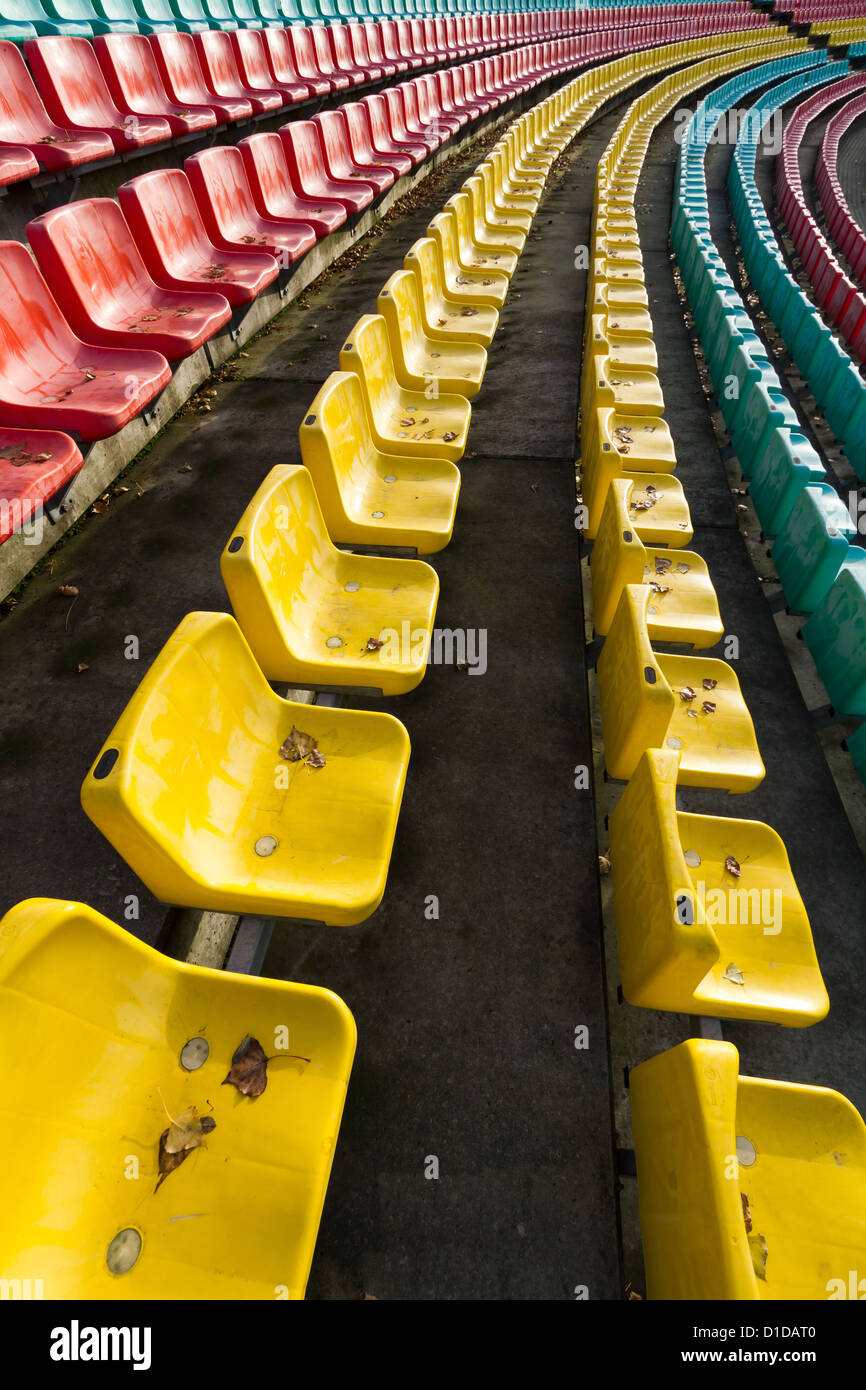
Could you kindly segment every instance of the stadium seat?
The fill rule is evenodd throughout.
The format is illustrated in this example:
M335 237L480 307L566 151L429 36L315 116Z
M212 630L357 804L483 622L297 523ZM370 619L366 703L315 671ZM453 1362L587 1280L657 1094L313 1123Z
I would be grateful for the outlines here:
M655 654L647 636L647 612L652 592L645 586L627 585L624 589L597 664L607 771L611 777L626 781L633 775L642 754L650 747L680 751L679 779L682 784L746 792L760 784L766 772L759 754L752 721L733 668L726 662L701 656Z
M799 494L784 524L780 529L772 551L773 562L784 591L788 609L794 612L810 613L827 594L848 554L849 542L857 535L857 527L835 490L829 484L819 483L806 486Z
M22 430L0 427L0 545L17 531L28 526L44 503L57 495L82 467L82 455L73 440L66 434L42 430Z
M244 97L218 96L209 86L202 70L192 33L161 33L151 36L149 41L152 47L156 64L166 91L172 100L181 106L208 106L213 110L220 123L249 120L253 113L252 103Z
M389 88L378 94L372 94L364 99L370 102L383 102L387 117L389 134L399 148L409 154L415 164L422 163L437 146L430 140L417 133L411 132L406 123L405 103L403 96L404 84Z
M311 35L300 25L293 25L284 32L299 78L308 86L311 96L321 96L329 94L335 87L329 77L322 73L317 64L315 44Z
M468 400L456 394L409 391L399 385L384 319L376 315L365 315L356 323L340 352L340 371L354 371L361 383L368 407L374 439L382 452L431 458L446 458L456 463L465 451L471 408Z
M631 478L635 483L627 505L632 528L645 545L664 545L680 548L688 544L693 534L687 502L681 485L670 471L676 466L672 440L665 424L659 419L659 431L663 425L665 433L653 436L658 449L657 472L650 467L634 467L623 465L619 449L630 436L621 432L627 427L615 423L617 418L609 407L591 411L589 419L583 422L581 440L582 505L585 513L583 531L587 539L596 539L611 479L618 477ZM638 457L639 466L646 461Z
M427 229L427 236L433 239L436 244L436 257L442 272L444 286L449 295L469 294L473 304L485 304L500 308L508 294L509 278L503 272L482 266L483 258L477 258L475 265L468 266L464 264L459 245L457 220L454 208L447 208L433 217Z
M303 467L282 464L272 469L250 502L223 551L219 564L234 614L258 664L269 680L297 687L332 688L361 687L392 695L412 690L424 677L439 591L437 572L418 560L356 555L338 550L330 540L310 473Z
M296 918L346 926L364 921L381 902L409 758L409 739L403 726L390 715L293 703L275 695L258 666L236 622L227 614L191 613L184 619L151 666L88 773L80 795L85 812L158 899L168 903L269 917Z
M163 354L170 362L188 357L231 318L231 305L222 294L202 288L194 294L160 288L150 276L121 210L113 198L73 201L27 223L27 236L49 288L72 329L82 340L105 347L150 348Z
M345 103L337 113L344 125L347 145L351 157L366 179L375 182L379 192L385 191L399 178L412 170L412 161L407 155L394 153L386 155L376 150L373 145L369 111L364 101Z
M384 453L375 442L367 402L359 378L352 372L334 372L325 381L299 428L301 456L313 479L330 536L338 544L416 549L421 554L435 553L448 544L452 534L461 478L457 466L443 458L420 458Z
M40 0L49 17L59 21L62 26L61 32L65 35L72 33L74 25L89 26L89 33L94 35L108 33L134 33L138 32L137 19L123 18L106 18L99 14L90 0Z
M25 428L60 429L90 440L111 436L154 399L171 378L171 369L161 353L89 346L72 333L26 248L18 242L1 242L0 247L0 424Z
M611 479L591 557L593 625L597 633L604 636L609 632L622 591L626 585L647 585L652 591L647 611L647 635L651 641L707 648L718 642L724 633L715 590L705 561L695 553L680 549L673 556L658 548L646 547L635 530L629 504L632 492L638 485L633 476Z
M680 753L655 747L645 751L610 818L610 849L618 952L624 998L633 1005L679 1013L770 1022L792 1027L806 1027L825 1018L830 1005L816 958L809 921L782 840L772 828L759 822L677 812L676 801Z
M164 956L86 905L34 897L13 907L0 922L0 1054L10 1074L5 1105L27 1115L28 1143L9 1152L0 1180L0 1194L6 1213L0 1243L0 1266L5 1272L38 1264L46 1291L57 1300L251 1300L304 1297L355 1050L356 1028L348 1007L328 989L198 967ZM221 1084L247 1037L269 1052L264 1093L253 1097ZM14 1059L35 1035L42 1042L28 1069L14 1068ZM162 1148L172 1124L191 1147L176 1156ZM290 1020L292 1053L281 1059L273 1040ZM178 1219L194 1209L198 1219Z
M276 92L281 99L281 103L286 106L306 100L310 89L295 76L284 82L275 78L265 37L267 33L276 31L242 28L230 35L230 40L241 79L247 88L256 92Z
M285 269L316 244L316 230L305 222L268 219L257 210L246 174L242 152L235 146L220 146L197 152L185 160L184 167L209 239L219 251L242 252L247 245L264 250L274 256L281 267Z
M826 475L826 468L803 434L785 428L775 429L767 441L762 458L756 463L749 489L764 535L775 536L785 524L798 495L806 485L822 483Z
M437 242L434 238L428 237L415 242L404 257L404 268L412 272L416 279L421 299L425 332L429 338L450 342L460 340L489 347L499 324L498 310L475 294L473 286L456 286L456 272L452 274L452 288L447 288Z
M116 34L94 38L93 44L110 96L119 110L130 115L165 119L175 137L212 129L217 123L216 113L207 105L192 107L174 103L165 91L151 46L144 35Z
M340 71L335 63L328 39L328 32L329 26L314 24L307 31L312 41L315 57L316 66L324 77L328 79L332 91L346 91L353 85L350 77L347 73Z
M443 391L469 397L476 395L482 383L487 362L486 349L473 341L433 339L425 334L418 281L410 271L402 270L391 276L377 297L377 311L384 318L399 384L408 389L426 393Z
M382 93L367 96L358 104L366 111L365 119L369 128L369 137L374 156L393 169L398 176L408 174L424 158L425 152L411 146L409 142L402 143L391 137L388 105Z
M34 154L27 148L10 144L4 145L0 144L0 187L4 187L36 175L40 172L38 160Z
M238 144L256 210L266 219L305 222L314 228L317 237L325 237L344 223L347 215L345 205L335 200L308 198L295 191L292 185L283 142L277 132L263 132L245 138Z
M738 1076L739 1056L730 1042L693 1038L631 1069L629 1077L641 1230L649 1300L740 1300L827 1300L833 1275L846 1287L849 1270L862 1270L866 1252L866 1126L854 1106L838 1092L821 1087Z
M54 122L65 130L85 134L109 134L116 152L123 152L170 140L172 131L167 119L159 116L133 116L120 110L111 97L92 45L83 38L46 37L28 41L25 46L27 58L49 115Z
M286 103L281 93L273 87L266 89L254 89L246 84L239 71L231 35L225 31L209 30L194 34L193 38L203 75L209 87L221 98L244 99L250 103L255 114L281 110Z
M291 182L294 188L305 197L315 201L319 199L342 204L348 217L358 214L373 201L374 191L371 185L359 179L334 178L328 169L322 142L322 131L318 122L296 120L280 128L279 134L282 139Z
M475 203L465 187L446 201L444 211L453 210L457 220L461 261L479 267L495 269L511 278L516 269L520 252L513 249L492 235L478 214Z
M59 170L113 156L114 148L109 134L97 132L75 135L50 120L19 50L13 43L0 42L0 142L0 152L7 162L17 158L18 167L23 168L23 155L12 156L11 147L23 146L38 163L35 170L30 162L20 177L27 177L41 166L50 171Z
M278 277L278 261L267 252L257 249L241 252L219 251L207 237L203 221L187 177L182 170L166 169L143 174L118 188L120 205L147 268L158 285L188 294L217 287L233 307L247 303Z
M326 93L329 89L323 79L315 80L301 77L297 69L294 54L287 31L280 27L267 27L262 31L262 35L268 67L277 87L284 92L289 92L289 101L304 101L317 95Z
M351 148L349 134L342 109L323 112L313 117L313 122L319 128L326 169L332 180L350 182L360 188L369 188L374 198L392 186L395 180L393 171L384 167L357 163Z
M812 655L835 712L838 716L866 717L866 550L851 547L830 589L803 627L802 635Z

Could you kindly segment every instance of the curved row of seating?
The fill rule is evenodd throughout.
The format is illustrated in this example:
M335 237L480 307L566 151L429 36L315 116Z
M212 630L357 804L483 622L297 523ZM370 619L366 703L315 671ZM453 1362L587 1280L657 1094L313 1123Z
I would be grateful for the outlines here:
M677 785L750 790L764 775L753 726L731 665L699 655L657 654L651 642L710 647L722 634L718 603L704 560L682 548L691 533L684 496L669 474L677 460L665 423L635 209L638 181L652 131L692 91L724 72L754 63L767 49L707 60L671 75L633 103L599 164L594 213L592 319L587 322L581 419L582 465L604 429L615 454L590 559L594 626L605 638L597 666L605 761L609 774L628 783L609 819L611 876L623 996L630 1003L677 1012L806 1026L822 1019L829 1008L807 916L782 840L769 825L677 811ZM642 1236L649 1298L816 1298L826 1296L824 1260L831 1247L862 1256L859 1235L845 1231L850 1210L866 1207L866 1126L848 1102L834 1092L738 1077L738 1053L729 1043L693 1039L632 1069L629 1078ZM825 1225L816 1243L814 1228L775 1203L802 1200L819 1191ZM805 67L816 58L788 40L761 75ZM827 1158L847 1136L856 1141L857 1172L834 1179ZM667 502L665 549L644 525ZM762 1262L754 1260L750 1207L759 1223ZM759 80L749 71L720 89L740 91ZM677 208L693 171L682 153ZM683 148L695 155L691 123ZM702 327L705 302L691 302Z
M584 120L580 78L513 124L383 287L375 314L362 317L300 428L305 467L279 466L267 475L223 548L221 570L235 615L192 612L168 640L94 762L82 788L82 807L161 900L351 924L369 915L383 893L409 755L407 730L391 715L284 700L267 683L288 679L312 686L408 690L422 678L438 596L436 572L421 561L340 551L315 450L324 448L336 461L335 483L344 499L362 492L360 471L375 454L389 531L376 540L434 550L447 542L455 509L470 406L484 375L485 352L552 163ZM82 904L31 899L0 921L3 1039L27 1037L66 995L64 1042L50 1053L56 1089L31 1107L26 1172L13 1155L0 1174L0 1192L18 1194L0 1238L3 1255L26 1260L37 1238L48 1297L304 1297L355 1048L355 1024L345 1004L327 990L221 974L166 960ZM212 1147L177 1174L163 1111L193 1148ZM444 254L449 284L431 306L419 287L437 252ZM389 661L382 631L410 622L413 653ZM112 1177L120 1152L135 1159L152 1190ZM461 214L483 188L490 198L464 235ZM192 1195L206 1216L184 1223L175 1213ZM46 1182L55 1198L35 1231ZM435 527L443 499L449 525ZM65 1138L59 1162L54 1136ZM618 60L625 75L635 60Z
M847 19L820 21L810 24L810 32L812 36L825 38L830 46L845 46L853 42L866 40L866 18L861 17L857 19Z
M815 298L839 330L844 340L861 361L866 361L866 298L846 274L806 205L799 169L799 150L808 126L830 106L866 85L866 75L853 73L808 98L797 107L785 127L781 151L776 158L776 181L778 205L814 291Z
M831 234L863 288L866 283L866 234L852 216L839 180L837 164L840 141L845 133L866 111L866 94L851 100L828 122L817 157L815 172L815 180L822 208Z

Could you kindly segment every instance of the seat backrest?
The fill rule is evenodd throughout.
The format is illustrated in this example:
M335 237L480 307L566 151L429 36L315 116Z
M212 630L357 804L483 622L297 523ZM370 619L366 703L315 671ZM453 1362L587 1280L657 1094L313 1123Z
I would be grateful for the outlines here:
M609 485L592 554L591 570L592 578L593 620L596 631L603 636L609 631L622 590L627 584L640 585L644 582L646 552L629 516L628 501L633 486L632 479L614 478Z
M404 101L406 85L401 83L399 87L391 87L387 89L377 97L370 97L370 101L384 98L388 108L390 120L390 126L393 131L395 140L411 141L411 134L406 125L406 113Z
M317 24L312 26L308 31L312 39L316 56L316 62L319 69L326 76L336 71L332 50L329 41L329 30L331 26Z
M302 460L313 478L316 490L326 515L337 515L345 511L351 499L362 496L370 481L377 450L373 440L367 404L359 379L355 373L339 371L331 374L320 389L298 429Z
M77 343L29 252L20 242L0 242L0 393L5 400L18 400L23 394L30 402L34 383L68 364L75 355Z
M304 25L294 25L283 31L294 58L294 64L302 80L306 77L316 78L321 75L316 63L316 53L313 37Z
M96 35L93 46L111 96L119 107L127 106L133 111L143 114L158 114L164 110L169 100L156 65L152 49L145 36L129 34Z
M152 281L120 208L112 198L73 201L52 210L27 224L27 235L42 272L75 331L87 342L88 318L113 329L137 310Z
M195 34L194 41L205 77L216 94L233 95L243 94L244 85L241 78L229 33L218 30L208 30Z
M418 240L411 246L404 257L404 267L413 271L420 283L421 298L424 305L426 320L435 327L441 316L442 302L445 297L445 288L436 251L436 245L433 237L426 237Z
M327 173L322 143L321 126L313 120L307 121L293 121L281 127L278 133L283 145L292 184L298 191L307 194L327 193Z
M269 215L278 217L289 214L280 210L292 208L294 192L292 188L283 142L277 132L261 132L241 140L237 147L242 157L247 180L257 205Z
M268 68L264 37L262 30L243 28L232 33L229 37L234 50L239 72L244 80L254 89L273 89L273 79Z
M829 591L802 629L802 634L812 654L837 716L866 717L866 552L852 546Z
M340 110L331 110L318 113L312 120L319 127L328 168L334 177L346 177L351 171L352 162L345 125Z
M49 113L57 123L105 129L123 124L124 117L111 98L93 48L86 38L51 36L28 41L25 47L28 60Z
M664 747L666 734L675 706L675 697L663 674L652 650L647 633L646 619L651 590L646 586L628 585L623 590L597 665L598 682L605 736L605 752L608 769L613 777L630 776L645 749Z
M165 89L174 100L181 104L206 104L211 95L203 72L192 34L177 32L163 32L150 36L149 40Z
M377 311L385 320L394 355L399 353L411 371L414 359L426 336L423 321L417 279L413 273L404 269L394 273L382 288L377 299Z
M278 81L297 84L299 77L287 31L280 27L270 26L261 32L266 54L267 63Z
M49 118L19 49L14 43L0 40L0 139L10 144L25 139L29 144L39 139L45 132Z
M368 109L364 102L350 102L344 104L341 109L350 151L355 162L362 165L375 163L376 158L372 145Z
M118 198L125 217L150 272L159 283L161 270L167 270L175 277L182 278L186 267L196 264L209 257L212 249L187 176L182 170L162 169L142 174L119 187Z
M224 240L240 240L248 234L256 219L256 210L244 168L243 156L236 146L215 146L188 157L184 162L184 168L206 228L216 230Z
M381 416L387 409L396 384L395 372L385 320L379 315L364 315L350 332L340 352L340 371L354 371L360 380L373 418L378 422Z

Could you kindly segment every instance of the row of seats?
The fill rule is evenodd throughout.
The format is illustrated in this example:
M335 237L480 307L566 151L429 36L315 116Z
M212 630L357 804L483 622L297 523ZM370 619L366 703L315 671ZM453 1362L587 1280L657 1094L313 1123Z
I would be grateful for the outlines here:
M769 825L677 811L678 784L748 790L764 775L752 724L731 665L697 655L657 654L650 637L679 645L709 646L721 633L716 596L703 561L674 536L671 550L647 547L639 530L673 482L634 442L644 431L660 432L663 406L634 203L651 131L692 92L725 71L746 66L772 50L768 46L694 65L669 77L633 103L599 165L594 213L592 316L585 333L582 443L600 433L586 415L610 409L611 387L618 416L612 441L624 462L610 480L590 561L594 622L600 607L610 625L597 665L606 767L629 781L609 820L611 873L623 994L631 1003L683 1013L808 1025L821 1019L829 1008L807 917L782 840ZM650 1299L826 1298L827 1260L839 1244L854 1260L863 1254L861 1233L846 1234L847 1214L866 1210L866 1126L851 1104L834 1092L738 1077L738 1054L730 1044L693 1039L630 1070L629 1083L647 1289ZM812 62L795 39L776 47L781 56L757 72ZM844 1147L846 1172L831 1160ZM677 199L683 194L684 160L682 154ZM638 487L643 509L629 510Z
M453 521L470 404L484 377L485 353L553 159L573 135L574 89L565 89L515 123L415 244L340 352L340 370L325 383L300 427L304 466L277 466L267 475L225 545L220 566L235 615L193 612L182 622L147 673L82 786L82 806L162 900L351 923L372 912L383 890L410 751L407 730L391 715L291 702L274 693L269 680L404 690L421 680L438 596L437 574L422 561L338 550L347 533L322 515L331 505L317 451L329 453L339 493L350 507L374 463L394 545L415 536L426 550L446 544ZM356 1046L355 1024L345 1003L325 989L212 972L166 959L82 904L31 899L0 921L1 1054L42 1033L64 998L64 1030L48 1027L38 1086L31 1080L26 1161L3 1164L0 1191L10 1207L0 1235L0 1271L31 1263L37 1240L46 1298L303 1298ZM375 635L407 620L425 650L389 665ZM267 1077L246 1093L221 1085L233 1061L256 1058ZM431 303L420 289L426 266L445 267L448 288ZM179 1173L166 1139L176 1130L195 1149ZM464 236L458 215L476 200L480 212ZM26 1090L16 1085L7 1100L18 1112ZM449 521L437 531L437 510L444 498ZM179 1221L191 1203L202 1216ZM132 1157L141 1183L128 1182Z
M813 21L861 17L863 12L863 0L775 0L774 7L775 12L783 15L792 23L807 23Z
M820 21L810 25L810 34L816 37L825 37L831 46L843 46L852 42L866 39L866 18Z
M807 206L800 177L799 150L809 125L833 104L866 86L866 75L854 73L818 92L799 105L785 126L782 148L776 160L776 180L778 205L814 291L815 298L839 330L845 342L862 363L866 360L866 297L845 273Z
M818 154L815 169L815 181L822 208L830 233L847 261L862 288L866 283L866 234L851 214L838 177L838 155L840 141L845 133L866 111L866 94L848 101L827 124Z

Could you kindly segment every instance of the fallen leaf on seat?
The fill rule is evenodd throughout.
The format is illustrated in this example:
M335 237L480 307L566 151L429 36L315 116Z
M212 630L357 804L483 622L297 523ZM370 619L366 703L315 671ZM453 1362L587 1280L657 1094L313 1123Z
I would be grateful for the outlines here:
M686 686L678 691L681 699L684 703L688 703L695 699L696 693L692 687Z
M702 702L702 709L704 713L711 714L716 711L716 704L706 700Z
M687 563L681 562L677 564L677 571L682 574L688 573L691 567Z
M313 769L320 769L326 765L326 759L319 749L314 749L309 755L306 760L306 767Z
M657 574L664 574L671 568L672 562L671 560L660 556L655 556L655 570Z
M751 1233L752 1229L752 1221L748 1194L741 1192L741 1198L742 1210L747 1234Z
M443 435L443 440L446 442L451 442L457 438L456 432L452 431L446 431Z
M223 278L227 273L227 267L222 263L216 263L204 272L203 278L212 279L216 279Z
M384 644L384 640L374 637L370 637L361 652L371 652L378 651Z
M57 591L58 595L65 597L77 597L79 593L79 590L77 586L69 584L66 584L59 586Z
M748 1235L748 1240L754 1271L757 1277L766 1282L766 1267L768 1255L768 1247L765 1237L757 1233Z
M241 1094L255 1098L263 1093L267 1085L267 1057L258 1040L247 1034L234 1053L231 1067L222 1085L230 1084L235 1086Z
M598 868L601 876L606 876L610 874L612 866L610 853L609 851L598 856Z
M415 425L416 421L414 417L412 418L401 419L400 423L401 427L407 428Z
M465 317L472 316L476 316L479 312L477 309L467 306L461 310L461 316Z
M717 680L710 678L704 678L702 682L703 688L708 691L713 690L717 685Z
M724 973L723 978L739 985L744 986L744 977L742 973L734 963L730 963Z
M205 1136L215 1130L216 1122L209 1116L200 1117L195 1106L188 1107L178 1118L172 1117L166 1106L160 1090L160 1098L171 1124L160 1136L158 1154L159 1177L154 1191L158 1190L165 1178L178 1167L195 1148L205 1146Z
M318 746L317 741L312 735L302 732L293 725L289 735L280 748L279 755L291 762L300 761L308 757Z

